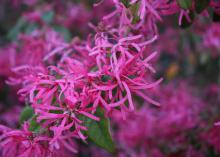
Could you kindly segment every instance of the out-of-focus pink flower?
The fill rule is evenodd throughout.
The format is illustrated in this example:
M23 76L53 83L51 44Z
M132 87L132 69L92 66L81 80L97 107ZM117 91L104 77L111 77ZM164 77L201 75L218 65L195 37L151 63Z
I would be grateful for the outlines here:
M212 52L211 50L212 54L216 56L216 54L217 56L220 49L220 38L219 40L220 32L220 24L214 23L207 29L208 30L204 33L203 38L203 45L208 48L212 50Z
M6 77L10 76L12 75L11 68L12 67L14 66L16 61L14 60L16 60L15 56L16 52L15 49L15 45L13 44L11 44L5 47L0 49L0 75Z
M213 146L216 150L220 151L220 140L219 135L220 127L218 126L213 126L207 133L203 135L203 138L207 140L207 142Z
M1 133L3 133L0 137L0 145L2 152L2 156L7 157L15 156L28 157L36 157L40 155L45 157L49 155L50 151L48 148L47 144L46 144L49 139L47 137L39 136L34 135L32 132L28 131L28 125L26 124L24 124L24 130L12 130L3 126L0 126L1 128Z
M22 130L13 130L2 125L0 125L0 144L1 152L0 152L3 157L10 157L14 156L25 157L59 157L64 157L72 156L71 150L74 150L75 144L72 139L61 139L56 143L56 147L54 148L51 143L51 138L46 135L42 135L39 133L32 132L27 129L29 129L29 125L28 123L24 123L23 128Z
M183 145L187 144L186 135L192 130L200 124L199 114L203 104L199 99L195 97L190 94L191 92L188 87L186 87L184 83L178 86L178 90L175 90L175 86L171 84L165 85L157 91L156 91L160 99L161 107L159 112L153 108L145 106L141 107L140 111L133 113L128 114L127 119L121 123L121 115L116 112L113 115L116 126L120 128L115 133L115 139L119 141L118 146L127 152L136 153L143 149L146 154L156 153L155 156L164 156L160 153L160 150L153 152L153 149L162 145L166 145L166 148L171 155L173 151L178 151L178 149L182 149ZM195 154L191 151L185 151L185 155L187 154Z
M219 14L220 16L220 2L215 0L211 0L210 6L213 7L215 13Z
M2 113L1 112L0 119L1 124L4 124L11 127L16 127L18 123L19 117L19 115L21 111L21 107L17 105L12 106L14 107L10 107L10 109ZM1 104L0 103L0 107L2 105L2 107L6 107L5 108L8 106Z

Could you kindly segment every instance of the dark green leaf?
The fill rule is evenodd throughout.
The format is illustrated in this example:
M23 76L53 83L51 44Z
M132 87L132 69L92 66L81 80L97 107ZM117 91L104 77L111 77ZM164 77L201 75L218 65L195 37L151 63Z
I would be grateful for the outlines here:
M66 28L62 26L54 26L54 30L57 32L61 33L64 38L66 41L70 41L71 39L71 35L70 31Z
M121 0L121 1L127 9L128 8L130 7L129 0Z
M48 11L44 13L41 18L42 18L43 21L47 23L51 23L53 20L54 16L54 12L52 11Z
M109 126L109 122L107 118L105 118L104 113L99 107L96 112L96 116L100 117L100 121L95 121L89 118L85 117L84 118L85 125L88 129L89 130L85 133L88 135L88 139L90 140L100 147L101 147L106 150L112 153L116 152L115 151L115 147L112 138L110 134Z
M138 16L139 4L139 3L135 4L130 7L133 17L132 22L132 24L135 24L139 22L140 21L140 17Z
M20 115L20 121L19 119L20 124L23 124L23 122L28 120L32 118L34 114L34 111L32 107L28 106L26 106L23 110Z
M101 79L103 82L107 82L112 79L111 76L107 75L102 75Z
M39 123L37 123L36 118L36 116L34 116L30 121L29 125L30 123L29 130L33 132L38 132L39 131L41 127Z
M191 20L191 22L188 21L185 16L183 16L182 21L182 23L180 27L185 29L186 28L190 27L192 24L195 17L195 15L192 11L191 13L190 11L189 16Z
M195 9L197 13L201 13L203 11L209 6L210 0L195 0Z
M182 8L185 9L190 9L192 6L192 2L194 1L190 0L177 0L178 5Z
M22 31L22 29L26 24L26 20L23 18L22 18L18 19L18 20L15 25L15 26L11 28L7 35L7 37L9 40L13 40L17 39L18 34Z
M25 33L29 34L38 28L38 25L35 23L30 23L30 25L29 23L25 29Z

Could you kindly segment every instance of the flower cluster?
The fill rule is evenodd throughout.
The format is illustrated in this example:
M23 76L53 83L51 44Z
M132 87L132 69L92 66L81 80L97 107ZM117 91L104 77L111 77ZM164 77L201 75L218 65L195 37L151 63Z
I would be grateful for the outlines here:
M7 82L12 85L21 84L21 88L18 93L24 101L33 107L36 118L36 123L40 124L40 128L34 136L29 130L31 121L27 122L24 127L24 138L16 144L23 143L30 135L33 145L12 151L16 154L29 156L31 151L42 151L43 156L49 153L43 150L44 143L52 150L60 149L62 144L67 148L72 147L65 141L74 138L79 138L85 141L87 137L82 133L88 129L84 126L84 121L79 118L85 116L99 122L100 118L94 115L98 106L104 108L106 116L115 109L119 109L124 118L126 118L126 112L133 111L135 107L133 101L132 94L142 95L149 101L158 105L159 104L143 94L142 90L150 89L154 87L162 81L162 78L152 83L149 73L155 71L150 62L156 54L156 51L149 55L146 51L145 47L153 42L157 39L156 34L152 39L146 40L143 35L124 31L129 29L122 18L122 22L115 26L110 23L103 22L94 28L96 33L86 41L82 41L75 39L70 43L67 43L54 32L49 30L44 34L37 30L30 35L19 35L21 44L16 46L14 51L18 50L20 53L14 54L14 58L20 58L20 60L16 60L12 69L14 73ZM3 143L11 138L11 133L7 136L3 133L4 140L2 144L4 149L3 154L11 156ZM21 137L22 131L14 135L12 130L12 136ZM43 141L39 140L41 137L43 133ZM73 147L71 151L76 152ZM126 29L122 30L123 27L127 27ZM119 25L119 29L115 30Z

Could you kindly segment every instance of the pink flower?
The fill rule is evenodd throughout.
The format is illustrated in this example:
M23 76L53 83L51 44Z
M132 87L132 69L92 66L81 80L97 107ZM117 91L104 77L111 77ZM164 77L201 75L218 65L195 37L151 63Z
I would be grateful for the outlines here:
M27 129L29 129L29 125L28 123L24 123L22 130L13 130L4 126L0 125L0 147L2 151L1 154L4 157L18 156L21 157L66 157L74 155L71 153L76 153L76 145L72 139L70 137L66 138L62 138L56 141L56 144L54 144L52 138L48 137L48 135L47 134L43 134L39 132L32 132ZM56 146L54 149L54 145Z
M203 38L203 45L206 47L211 49L212 51L212 53L214 56L219 55L217 54L220 48L219 46L220 42L220 39L218 38L220 34L220 25L216 23L217 24L212 24L206 32L204 33Z
M47 145L49 138L42 136L37 136L32 133L33 132L28 131L28 125L24 123L23 130L12 130L9 128L2 126L1 127L1 132L3 133L0 137L0 146L2 150L2 156L5 157L17 156L22 157L36 157L41 156L45 157L49 155L50 151Z
M156 20L162 20L160 14L160 8L166 4L161 1L149 2L142 0L137 16L140 16L141 21L136 24L131 23L135 15L119 1L114 1L116 9L113 13L104 17L97 27L90 24L96 33L88 37L88 41L82 41L76 38L73 39L71 43L66 43L60 35L50 29L46 29L46 32L37 30L33 31L30 35L20 34L19 39L20 43L17 44L15 58L19 58L13 66L12 70L16 76L9 78L8 83L12 85L15 84L21 84L22 86L18 92L22 99L31 104L34 109L37 121L41 127L40 131L49 136L42 139L43 133L37 136L28 130L28 126L24 125L24 130L16 131L18 138L24 131L24 137L14 145L27 141L29 146L27 150L23 151L25 156L31 155L30 151L37 151L47 154L48 150L55 153L63 147L71 152L76 153L77 151L74 146L73 138L78 138L85 141L87 137L82 133L88 129L84 126L84 122L80 117L86 117L98 121L100 119L94 114L98 106L104 108L106 115L110 115L113 110L120 110L124 120L127 112L135 111L136 106L133 95L142 97L149 102L159 106L160 104L146 95L146 92L158 85L163 79L152 81L151 73L157 72L150 63L157 54L156 50L152 53L148 51L147 47L153 43L159 37L155 31L148 36L141 32L133 33L146 24L151 29L156 29ZM70 10L73 21L78 19L76 10ZM85 8L76 7L80 11ZM27 147L23 147L18 149L21 151ZM3 136L8 135L5 132ZM130 4L134 5L135 1ZM31 139L27 139L30 135ZM45 144L45 150L43 149Z
M173 151L183 148L185 145L189 146L186 136L196 127L201 126L201 121L199 117L203 103L196 97L191 95L191 90L183 83L177 87L180 90L175 90L175 85L171 84L160 86L159 91L155 90L158 95L160 99L161 106L158 113L158 110L154 108L148 107L145 105L140 107L140 110L133 113L129 113L126 120L122 122L122 115L117 112L113 112L113 120L118 129L115 133L115 140L118 141L118 147L122 149L122 154L127 154L124 152L128 152L140 155L143 149L143 154L158 156L168 156L168 154L163 154L163 149L159 147L163 145L166 149L171 155ZM192 149L188 150L188 146L183 154L190 156L190 155L195 154L201 154ZM156 151L156 147L158 150Z

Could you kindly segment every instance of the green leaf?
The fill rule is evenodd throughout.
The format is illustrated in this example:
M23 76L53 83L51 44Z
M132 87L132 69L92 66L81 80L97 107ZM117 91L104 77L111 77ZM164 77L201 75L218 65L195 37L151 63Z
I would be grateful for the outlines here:
M16 40L18 35L22 30L25 25L26 25L26 20L23 18L19 18L14 27L11 28L7 35L7 38L10 40Z
M112 79L111 76L107 75L103 75L102 74L101 79L103 82L107 82Z
M55 26L54 25L54 30L57 32L61 33L65 40L66 41L70 41L71 39L71 35L70 31L66 28L62 26L57 26L59 25Z
M30 124L29 129L29 131L35 132L39 132L39 131L41 127L39 123L37 123L36 118L36 116L34 116L30 121L29 126Z
M192 6L193 1L191 0L177 0L178 5L182 8L185 9L190 9Z
M86 133L88 137L89 141L90 140L100 147L108 151L109 152L114 153L115 151L115 146L112 139L109 128L109 121L106 117L105 119L104 113L99 107L96 112L96 116L100 117L100 121L96 121L86 117L84 117L85 126L89 129L88 130Z
M196 12L200 14L202 11L203 11L209 6L210 0L195 0L195 8Z
M23 110L20 115L20 120L19 121L21 125L22 123L23 125L24 121L26 121L32 118L34 114L34 111L32 107L28 106L26 106Z
M41 17L42 20L47 23L51 23L53 21L54 17L54 12L52 11L48 11L44 13L43 14Z
M139 4L139 3L135 4L130 7L133 17L132 22L132 24L135 24L139 22L140 21L140 17L138 16Z
M185 16L183 16L182 21L182 25L180 27L184 29L190 27L192 24L195 17L195 15L192 11L191 13L190 11L189 16L191 20L191 22L188 21Z
M38 28L38 25L35 23L30 23L30 25L29 23L25 29L25 33L28 34L32 33L32 32Z
M128 8L130 7L129 0L121 0L121 1L127 9Z

